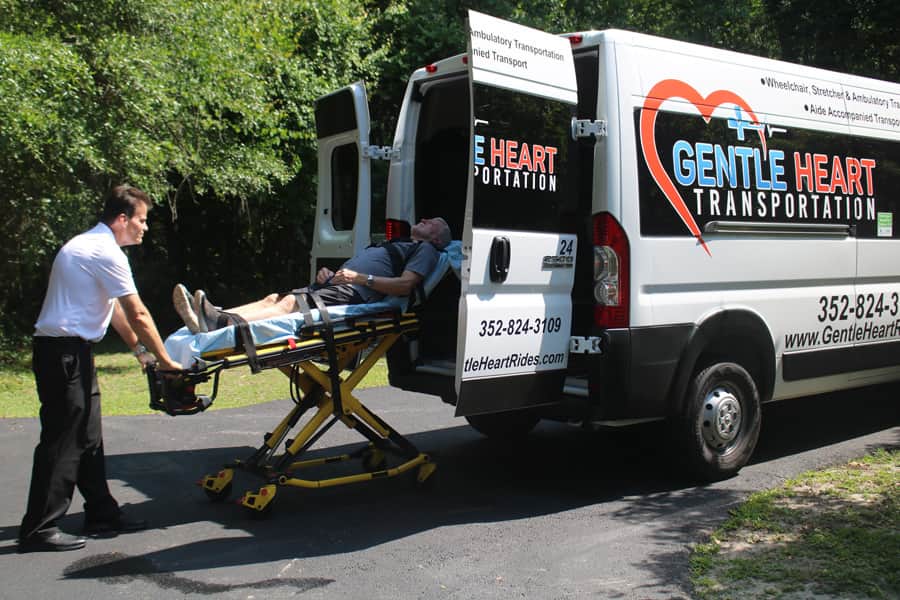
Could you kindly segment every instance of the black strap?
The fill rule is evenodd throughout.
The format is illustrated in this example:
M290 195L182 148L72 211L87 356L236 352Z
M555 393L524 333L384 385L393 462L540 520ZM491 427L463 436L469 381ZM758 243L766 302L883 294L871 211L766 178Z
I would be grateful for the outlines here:
M252 373L257 373L261 371L255 345L249 323L244 318L237 314L233 313L229 313L222 311L221 316L234 325L235 341L235 350L239 352L243 350L248 359L248 363Z
M331 317L323 301L317 292L310 290L306 293L313 301L320 314L320 317L327 328L331 329Z
M411 308L424 304L426 297L426 293L424 285L424 277L416 286L410 295L409 304L409 308Z
M399 248L393 243L387 242L382 247L386 249L389 255L393 276L398 278L402 273L405 266L406 258Z
M301 288L289 292L294 295L297 303L303 315L305 325L309 327L313 325L313 321L310 309L305 297L310 292L309 288Z
M331 383L331 394L332 398L334 415L340 418L343 414L337 351L332 320L324 302L316 291L310 290L306 293L313 301L316 307L319 311L322 324L320 334L325 344L328 357L329 367L328 373Z
M413 254L418 247L422 242L419 240L413 240L410 238L397 238L371 245L368 248L377 247L384 248L388 253L391 263L392 272L394 277L398 277L404 272L409 255ZM400 243L414 243L412 250L405 253L397 244Z
M368 246L371 247L382 247L387 250L391 263L394 278L402 275L410 255L414 254L422 242L419 240L413 240L409 238L396 238L391 240ZM423 304L426 298L423 277L410 294L408 305L411 308ZM414 242L415 244L410 251L406 254L398 247L397 242Z

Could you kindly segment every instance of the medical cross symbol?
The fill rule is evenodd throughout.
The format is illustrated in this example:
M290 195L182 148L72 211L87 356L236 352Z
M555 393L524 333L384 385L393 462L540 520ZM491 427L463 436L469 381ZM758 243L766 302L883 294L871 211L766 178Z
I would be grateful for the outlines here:
M745 139L744 133L746 129L759 132L764 130L765 126L759 123L755 124L742 118L742 111L740 106L735 106L735 118L726 120L728 128L733 129L737 131L737 137L739 141L744 141Z

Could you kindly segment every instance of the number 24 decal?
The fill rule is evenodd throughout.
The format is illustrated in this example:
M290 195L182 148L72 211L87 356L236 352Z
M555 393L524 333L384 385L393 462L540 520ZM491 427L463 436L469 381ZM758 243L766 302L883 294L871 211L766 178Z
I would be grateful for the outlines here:
M569 239L562 239L559 246L558 255L563 256L572 256L574 249L574 237Z

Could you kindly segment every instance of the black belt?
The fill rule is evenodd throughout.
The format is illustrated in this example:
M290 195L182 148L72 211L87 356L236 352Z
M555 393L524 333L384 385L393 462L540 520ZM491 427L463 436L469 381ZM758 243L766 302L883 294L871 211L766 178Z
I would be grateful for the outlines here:
M90 344L94 343L78 336L49 336L35 335L32 340L36 343L50 344L51 343L65 343L86 344Z

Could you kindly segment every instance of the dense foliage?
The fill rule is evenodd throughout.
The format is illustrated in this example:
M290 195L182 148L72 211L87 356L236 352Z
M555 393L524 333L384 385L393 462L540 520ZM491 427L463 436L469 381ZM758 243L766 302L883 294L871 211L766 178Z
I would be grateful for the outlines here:
M554 32L619 27L894 80L899 76L896 25L900 20L900 6L888 0L813 3L796 0L737 0L711 4L687 0L487 0L472 2L415 0L0 0L0 280L0 348L22 343L39 310L51 259L62 242L92 224L101 195L117 182L128 181L149 191L158 202L144 246L129 250L142 293L165 330L174 324L167 294L176 280L207 288L217 301L228 303L306 282L316 182L313 102L316 97L356 80L366 80L372 93L374 142L388 144L406 75L414 68L465 49L464 16L468 7Z
M315 166L312 109L314 98L356 79L374 79L385 51L374 48L368 14L352 1L261 1L125 0L58 1L0 0L4 20L0 32L0 209L3 215L0 278L13 284L2 287L0 305L6 337L26 331L37 314L52 256L61 243L93 222L100 196L115 183L126 180L149 191L160 205L152 214L151 231L143 247L130 250L139 284L151 306L163 307L171 281L231 290L231 297L297 281L304 271Z

